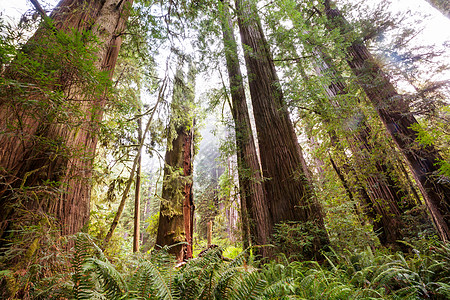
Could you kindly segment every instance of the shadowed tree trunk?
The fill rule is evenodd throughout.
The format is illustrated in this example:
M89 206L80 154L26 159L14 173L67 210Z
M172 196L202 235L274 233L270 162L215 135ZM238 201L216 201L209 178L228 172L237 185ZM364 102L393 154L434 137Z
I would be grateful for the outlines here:
M442 14L448 18L450 18L450 1L446 0L426 0L426 1L442 13Z
M386 246L403 247L404 244L396 242L403 239L403 235L401 231L404 226L401 216L405 211L415 206L411 199L407 199L407 195L391 178L387 158L376 157L373 160L374 147L369 141L371 134L371 129L369 125L366 121L365 115L361 112L357 111L354 117L358 122L356 129L348 128L352 133L348 138L349 143L353 156L355 167L365 183L365 188L368 193L371 204L365 203L370 206L364 211L372 210L372 214L374 215L375 229L379 230L379 239L381 243ZM317 57L316 72L319 76L328 77L330 81L329 84L323 84L331 105L338 109L341 107L338 96L347 94L347 86L344 80L333 65L332 58L321 49L316 49L315 53ZM359 99L353 99L356 103L360 103Z
M440 237L444 241L448 241L450 237L450 187L445 181L440 179L438 164L441 158L437 150L433 145L424 146L417 142L418 134L412 129L419 125L416 119L408 110L408 105L401 95L399 95L387 76L377 64L372 55L361 41L355 40L346 48L347 56L346 61L356 76L358 82L377 111L387 130L403 154L419 187ZM329 21L328 25L330 29L338 29L345 37L352 29L337 9L331 9L329 0L324 0L326 14Z
M105 92L107 86L106 82L90 81L92 77L86 76L84 72L103 71L106 79L112 77L122 39L121 34L124 30L132 0L121 1L115 0L62 0L49 17L54 23L42 26L23 48L21 53L3 74L6 82L17 83L3 86L0 93L0 232L2 243L14 220L35 218L40 219L54 216L63 234L73 234L81 230L89 219L90 185L90 178L92 174L92 160L96 149L98 128L106 101ZM46 74L44 80L32 76L36 74ZM24 58L33 63L19 64ZM37 67L29 72L30 66ZM18 84L25 88L17 89Z
M194 122L192 109L194 90L193 84L196 79L192 77L188 78L188 84L184 83L183 75L181 69L179 69L175 78L171 111L172 118L170 127L175 130L175 136L168 135L168 146L165 157L164 177L162 191L159 222L156 241L156 245L161 246L171 246L169 252L175 255L178 261L182 261L192 257L193 220L194 212L192 182L192 167L194 151Z
M223 39L229 79L232 102L230 105L235 125L235 134L237 153L237 160L239 172L239 180L241 204L241 216L243 224L244 240L244 248L246 248L245 241L245 233L249 229L252 236L252 243L256 245L268 245L273 226L269 212L269 205L265 193L261 173L251 126L244 88L243 78L240 69L236 42L233 31L233 25L229 15L228 1L223 1L222 10L222 25ZM271 248L263 247L260 252L263 257L269 257Z
M289 221L309 222L321 233L314 236L312 252L303 254L311 258L328 243L328 237L324 226L322 210L320 205L315 197L303 170L300 149L287 109L268 45L263 33L254 1L236 0L236 6L240 31L248 73L250 90L254 113L261 159L261 163L266 189L273 224Z

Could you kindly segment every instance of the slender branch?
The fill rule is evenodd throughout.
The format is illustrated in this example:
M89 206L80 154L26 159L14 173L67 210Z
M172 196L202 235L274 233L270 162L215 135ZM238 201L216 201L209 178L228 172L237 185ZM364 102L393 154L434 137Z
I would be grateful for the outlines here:
M314 57L313 55L310 55L306 56L298 57L294 58L278 59L273 59L271 60L275 62L278 61L295 61L297 62L301 60L301 59L305 59L309 58Z
M44 20L49 19L49 18L46 13L44 9L42 7L37 0L29 0L36 9L41 16L42 16Z
M120 219L125 206L125 203L133 181L135 173L142 150L144 143L146 134L147 134L150 128L151 123L155 114L157 106L162 102L163 96L165 92L167 85L166 77L163 82L158 95L158 99L154 107L153 106L153 111L148 121L145 129L142 136L142 140L140 142L137 154L134 160L132 169L125 189L122 195L122 198L117 211L115 217L107 234L105 238L102 246L102 250L104 250L109 242Z

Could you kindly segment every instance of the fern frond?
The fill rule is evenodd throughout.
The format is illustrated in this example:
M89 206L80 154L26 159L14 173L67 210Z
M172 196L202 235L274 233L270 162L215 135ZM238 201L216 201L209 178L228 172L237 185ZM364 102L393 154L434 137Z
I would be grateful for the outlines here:
M106 295L108 299L118 299L128 292L128 287L126 283L119 272L115 268L112 264L107 261L103 261L99 259L95 258L88 258L83 267L84 269L84 273L92 272L96 273L101 282L101 287L103 291Z
M172 282L170 271L166 268L161 268L166 271L161 271L151 262L147 260L142 260L134 276L133 280L134 284L133 289L137 295L145 299L153 299L172 300L177 298L172 294L171 284L171 280Z
M256 299L260 298L263 294L266 286L266 281L262 277L260 273L256 272L246 274L242 274L241 280L237 281L234 287L233 286L233 291L230 295L230 299L243 300L252 299Z

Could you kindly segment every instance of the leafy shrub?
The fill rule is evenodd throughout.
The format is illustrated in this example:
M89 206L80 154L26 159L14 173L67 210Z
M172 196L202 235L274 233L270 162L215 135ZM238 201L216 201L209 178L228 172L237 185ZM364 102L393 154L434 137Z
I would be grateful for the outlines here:
M297 222L291 221L278 224L275 227L275 232L273 235L273 243L278 251L279 252L284 254L292 260L302 260L314 258L319 258L321 254L320 251L323 249L316 249L315 244L327 244L325 243L315 243L316 239L326 239L326 233L312 222Z

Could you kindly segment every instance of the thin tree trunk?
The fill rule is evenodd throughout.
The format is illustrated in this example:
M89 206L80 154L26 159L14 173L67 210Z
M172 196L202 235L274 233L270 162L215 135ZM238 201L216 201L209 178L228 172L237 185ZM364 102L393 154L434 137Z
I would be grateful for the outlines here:
M309 222L322 233L315 235L311 253L304 253L305 257L313 258L328 242L328 238L323 221L323 213L320 205L314 195L303 170L300 149L287 109L268 45L265 39L257 13L256 7L253 1L236 0L236 6L241 37L244 49L244 54L248 72L250 89L254 112L260 152L263 175L266 180L266 187L267 197L270 201L270 210L273 224L289 221Z
M414 116L408 111L407 104L401 95L399 95L387 76L377 64L369 51L361 41L357 40L351 42L347 49L347 62L354 73L358 81L377 111L387 130L403 154L419 187L440 237L444 241L449 241L450 237L450 187L444 181L439 179L439 170L437 165L441 159L440 155L433 145L425 146L417 143L418 133L412 129L419 125ZM352 30L341 14L339 10L330 8L329 0L324 0L327 17L330 21L328 25L332 29L339 29L345 35Z
M138 163L136 172L135 191L134 220L133 243L133 252L139 252L140 232L140 211L141 189L141 162L142 160L141 153L139 153ZM138 143L141 144L142 142L142 116L138 120Z
M244 248L248 248L247 235L248 230L252 237L252 243L256 245L265 245L269 243L273 227L269 211L269 206L264 189L264 183L262 179L261 170L253 137L248 109L246 99L242 74L240 69L236 42L233 31L233 25L229 13L228 3L224 0L225 3L222 7L222 20L221 20L227 67L229 78L232 102L230 105L235 125L235 134L237 153L241 207L241 217L243 225L243 234ZM271 248L264 247L259 251L263 257L270 257Z
M105 237L103 243L102 248L105 249L111 238L119 222L122 215L129 192L131 188L136 171L141 155L144 144L145 138L150 128L150 126L158 106L161 101L162 101L164 92L166 87L166 80L164 80L160 89L157 102L153 108L150 118L148 121L138 148L137 154L133 162L133 165L124 192L123 190L121 201L118 208L115 216L112 222L109 230Z

